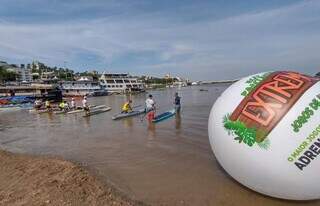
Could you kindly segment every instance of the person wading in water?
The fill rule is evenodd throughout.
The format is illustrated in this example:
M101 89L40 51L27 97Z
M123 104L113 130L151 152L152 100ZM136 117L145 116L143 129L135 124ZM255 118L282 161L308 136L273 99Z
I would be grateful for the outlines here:
M175 96L174 104L175 106L175 110L178 114L180 112L181 108L181 98L176 91Z

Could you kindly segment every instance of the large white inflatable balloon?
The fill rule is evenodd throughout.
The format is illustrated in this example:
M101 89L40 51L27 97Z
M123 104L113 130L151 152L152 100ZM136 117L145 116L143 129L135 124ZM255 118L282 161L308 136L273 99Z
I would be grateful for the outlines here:
M294 72L281 71L279 72L270 72L258 74L244 78L230 86L217 100L211 110L208 129L211 146L217 159L222 166L234 179L255 191L271 196L285 199L300 200L320 199L320 81L316 78Z

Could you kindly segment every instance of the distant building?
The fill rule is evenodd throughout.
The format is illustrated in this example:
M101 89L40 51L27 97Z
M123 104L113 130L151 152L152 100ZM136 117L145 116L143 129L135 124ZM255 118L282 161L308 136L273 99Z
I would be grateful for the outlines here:
M19 69L19 66L17 69L18 77L18 81L23 82L32 82L33 80L31 69L30 67L25 67L25 65L23 64L21 64Z
M54 72L42 72L41 76L41 80L51 80L56 77Z
M26 65L22 64L19 66L15 64L9 64L3 61L1 61L0 64L0 66L4 68L8 71L9 71L13 72L17 74L17 78L16 81L19 82L28 82L28 83L33 81L31 70L30 68L24 66Z

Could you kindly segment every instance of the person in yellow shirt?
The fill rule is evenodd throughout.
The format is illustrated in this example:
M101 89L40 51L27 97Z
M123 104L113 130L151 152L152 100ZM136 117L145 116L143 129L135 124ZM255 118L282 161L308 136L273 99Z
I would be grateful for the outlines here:
M120 113L127 113L132 111L132 107L131 106L132 100L127 101L124 105L123 103L122 109L122 112Z
M60 106L58 106L60 110L64 110L65 108L65 104L63 100L59 105Z

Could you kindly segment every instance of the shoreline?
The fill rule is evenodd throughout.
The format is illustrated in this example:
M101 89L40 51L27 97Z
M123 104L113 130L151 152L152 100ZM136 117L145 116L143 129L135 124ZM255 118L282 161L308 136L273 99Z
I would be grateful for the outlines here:
M25 154L18 154L5 151L0 149L0 205L78 205L92 205L137 206L142 206L147 205L139 201L132 200L113 186L103 181L84 168L75 163L54 157L36 156Z

